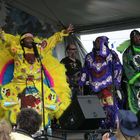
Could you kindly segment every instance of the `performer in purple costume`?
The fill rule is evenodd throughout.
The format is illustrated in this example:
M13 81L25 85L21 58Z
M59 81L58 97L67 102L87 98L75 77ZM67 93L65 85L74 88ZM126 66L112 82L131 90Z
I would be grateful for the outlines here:
M87 54L85 59L85 63L82 74L79 84L82 86L88 83L89 87L90 88L92 92L91 94L96 94L101 100L107 113L107 117L106 124L110 127L114 127L116 116L117 107L114 101L114 96L115 90L119 90L121 82L122 70L122 66L118 57L118 56L114 50L109 49L108 44L108 38L105 36L100 36L102 37L97 37L94 43L93 51Z

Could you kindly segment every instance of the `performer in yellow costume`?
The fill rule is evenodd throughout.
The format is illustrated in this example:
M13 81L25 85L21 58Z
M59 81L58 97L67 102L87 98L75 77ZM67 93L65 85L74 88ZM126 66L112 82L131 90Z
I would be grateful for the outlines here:
M60 64L58 60L52 56L52 50L58 42L62 41L63 37L68 35L74 29L71 24L67 29L60 32L55 33L53 36L48 39L40 40L39 38L35 37L30 33L26 33L20 36L15 36L5 33L1 30L0 39L1 37L0 44L0 53L1 57L0 64L0 85L1 83L0 90L0 118L8 119L13 123L15 123L17 113L23 108L33 108L40 112L41 114L42 110L42 96L41 75L41 68L40 59L43 66L43 92L44 96L45 114L45 123L48 124L48 118L56 117L57 119L61 116L63 112L69 105L71 101L70 96L71 93L68 85L66 81L65 70L64 65ZM6 74L6 70L14 61L14 71L12 80L6 84L3 82L5 77L3 76ZM39 55L39 61L36 55L37 51ZM33 42L38 42L38 45L37 45ZM7 75L10 76L12 75Z

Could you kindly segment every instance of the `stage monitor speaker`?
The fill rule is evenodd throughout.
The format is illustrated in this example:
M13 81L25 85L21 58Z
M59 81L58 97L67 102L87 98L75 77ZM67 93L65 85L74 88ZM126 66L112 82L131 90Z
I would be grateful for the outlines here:
M102 120L106 118L106 116L102 106L97 96L95 95L88 95L86 96L78 96L77 99L74 100L68 108L63 114L60 118L59 121L62 129L75 130L81 130L98 129L101 121Z

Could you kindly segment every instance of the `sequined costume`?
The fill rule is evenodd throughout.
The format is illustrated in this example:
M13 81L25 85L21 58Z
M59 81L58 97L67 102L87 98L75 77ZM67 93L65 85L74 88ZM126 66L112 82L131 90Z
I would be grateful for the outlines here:
M15 123L17 114L20 110L22 108L30 107L35 109L41 113L42 111L42 99L41 76L41 67L39 62L35 58L33 64L28 63L26 59L24 58L23 53L28 54L28 58L34 53L33 49L24 48L25 53L19 44L20 36L14 36L4 33L5 41L1 40L0 45L0 54L1 58L0 63L0 85L1 83L0 92L0 108L1 113L0 118L4 118L8 119L13 123ZM41 45L37 46L38 51L42 62L44 71L43 72L43 81L45 112L45 121L47 125L48 119L54 117L59 118L62 114L64 110L68 107L71 101L70 98L70 90L68 85L66 81L65 70L64 65L60 64L58 60L52 56L52 51L53 47L55 47L58 42L62 41L63 37L68 35L62 32L58 32L48 39L44 39L48 45L43 46ZM11 73L6 73L12 68L11 66L14 62L14 72L12 77ZM13 79L8 83L4 82L9 75ZM38 37L34 38L35 42L42 42Z
M80 84L82 86L88 82L89 86L90 90L91 88L92 93L89 94L97 94L98 96L101 100L105 107L106 108L115 108L112 106L116 104L113 101L113 86L115 89L119 89L121 83L122 67L119 59L116 53L112 50L107 47L108 41L107 37L102 36L104 37L99 37L100 41L100 48L99 50L95 50L95 48L93 48L93 51L87 54L85 60L85 65L83 69L83 72L81 77ZM113 114L113 111L112 112Z
M130 40L124 42L117 48L122 54L123 52L123 60L124 76L125 74L124 79L127 91L124 91L128 98L128 105L131 110L135 113L140 110L140 80L139 82L140 76L140 43L139 39L134 40L135 36L136 38L139 37L140 39L140 32L136 30L133 30L130 35Z

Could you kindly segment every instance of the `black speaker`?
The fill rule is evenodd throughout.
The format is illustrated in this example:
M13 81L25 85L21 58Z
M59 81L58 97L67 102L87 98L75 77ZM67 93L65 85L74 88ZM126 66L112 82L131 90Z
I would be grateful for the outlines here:
M74 100L68 108L63 114L60 118L59 121L62 129L75 130L82 130L97 129L99 128L101 120L105 119L106 117L105 113L101 104L97 96L95 95L89 95L85 96L78 96L77 99Z

